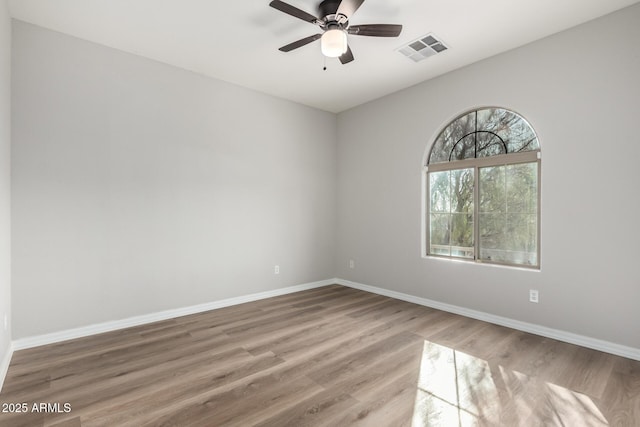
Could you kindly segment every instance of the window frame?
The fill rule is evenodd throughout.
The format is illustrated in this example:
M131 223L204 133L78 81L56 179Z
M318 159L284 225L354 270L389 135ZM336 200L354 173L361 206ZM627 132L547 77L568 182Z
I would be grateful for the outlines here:
M422 216L423 228L423 249L422 254L424 258L436 258L453 260L470 263L496 265L519 268L539 270L541 262L541 155L539 140L537 149L528 151L473 158L430 164L428 163L438 138L445 129L457 120L475 111L490 108L499 108L517 115L528 124L537 136L533 128L525 118L512 110L501 107L482 107L470 110L450 121L437 133L426 153L423 169L422 179L423 183L423 193L422 204L424 211ZM480 169L487 167L503 166L536 162L537 170L537 202L536 265L518 264L502 261L483 260L479 257L480 247L480 227L479 223L480 211ZM431 229L430 213L431 215L430 173L456 170L460 169L473 169L474 177L473 201L474 243L474 251L473 258L431 253L430 233Z

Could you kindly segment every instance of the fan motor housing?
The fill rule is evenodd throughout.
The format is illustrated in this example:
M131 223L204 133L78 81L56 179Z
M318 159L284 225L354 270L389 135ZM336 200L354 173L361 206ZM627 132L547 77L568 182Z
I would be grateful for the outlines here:
M330 15L335 15L342 0L324 0L319 4L318 9L321 17L326 17Z

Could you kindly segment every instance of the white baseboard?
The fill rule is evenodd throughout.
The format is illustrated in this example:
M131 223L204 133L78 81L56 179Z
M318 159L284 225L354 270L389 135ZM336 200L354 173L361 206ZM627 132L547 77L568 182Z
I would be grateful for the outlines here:
M520 321L411 295L350 281L338 278L331 279L222 300L113 321L47 334L14 340L0 367L0 388L5 377L13 351L35 347L87 336L169 319L268 298L335 284L341 285L425 306L530 333L640 361L640 349L538 325Z
M13 343L10 342L7 351L4 356L0 362L0 393L2 390L3 386L13 353L14 350Z
M345 286L393 298L425 306L479 320L546 337L592 349L640 361L640 349L626 346L564 331L516 320L431 300L411 295L336 278L330 282Z
M268 291L191 306L174 309L97 324L41 335L18 339L13 341L13 350L20 350L92 335L150 323L174 318L254 301L316 288L334 284L332 279L315 282Z

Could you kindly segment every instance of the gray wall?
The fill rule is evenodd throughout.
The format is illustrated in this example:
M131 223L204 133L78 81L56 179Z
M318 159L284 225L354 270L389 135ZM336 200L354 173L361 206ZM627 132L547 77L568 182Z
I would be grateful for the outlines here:
M333 277L336 179L336 116L37 27L14 20L13 45L13 270L14 339L296 285ZM280 264L281 275L274 275L274 264Z
M640 170L640 133L637 128L640 115L640 49L640 4L608 16L454 72L340 114L338 120L338 250L336 260L338 277L484 312L639 348L640 302L640 274L637 267L640 230L638 226ZM502 106L523 114L538 132L542 150L542 172L541 271L533 271L421 258L421 169L424 156L441 127L460 113L477 106ZM540 290L540 304L528 303L528 289ZM355 259L356 269L348 269L348 259ZM415 66L429 67L429 60Z
M11 23L7 9L6 0L0 0L0 370L2 369L1 364L9 348L12 337L10 323L5 331L4 324L4 317L11 321L11 265L10 244L11 240L10 217L10 140L11 136L10 91L11 32ZM3 374L0 372L0 383Z
M13 43L13 310L15 339L334 277L338 277L463 307L639 348L640 290L635 263L640 232L637 226L640 141L635 124L639 115L640 5L617 13L340 114L336 116L15 21ZM421 171L423 159L439 129L464 110L487 105L503 106L523 114L538 132L542 148L542 210L541 271L535 271L421 258ZM8 206L6 185L8 165L3 159L0 206ZM529 288L540 289L540 304L527 303ZM0 271L8 273L8 253L0 253ZM281 264L282 274L273 276L273 264ZM348 259L356 260L356 269L348 269ZM10 293L3 280L2 296ZM7 209L0 209L3 225ZM0 118L7 123L8 110Z

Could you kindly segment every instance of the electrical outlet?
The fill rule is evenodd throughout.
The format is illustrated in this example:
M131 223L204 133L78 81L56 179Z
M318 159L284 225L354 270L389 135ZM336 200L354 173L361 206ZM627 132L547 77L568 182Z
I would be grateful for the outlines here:
M349 267L350 269L354 269L355 267L355 261L351 259L350 261L349 259Z
M8 329L8 315L6 314L4 314L4 331L7 331Z
M534 290L532 288L529 292L529 301L533 303L538 303L539 301L539 294L538 290Z
M279 265L275 265L274 268L274 274L276 274L276 275L280 273L280 269Z

